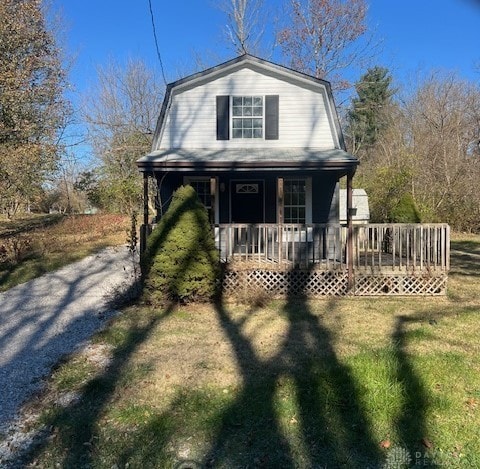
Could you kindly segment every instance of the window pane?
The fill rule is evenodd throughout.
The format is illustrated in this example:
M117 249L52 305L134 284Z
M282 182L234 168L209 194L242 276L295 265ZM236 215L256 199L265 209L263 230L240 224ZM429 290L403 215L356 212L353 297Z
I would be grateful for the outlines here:
M243 108L234 106L233 109L233 116L241 116L242 114L242 109Z
M253 134L251 129L244 129L243 134L243 138L252 138Z
M253 115L256 116L262 116L263 114L263 108L261 107L254 107L253 110Z
M232 126L234 129L238 128L242 128L242 119L233 119Z
M253 128L260 129L262 128L262 119L252 119L253 123Z
M252 109L251 107L244 107L243 110L244 111L243 115L247 116L251 116L253 114Z
M263 98L261 97L254 97L253 100L253 104L256 106L263 106Z
M262 138L262 129L255 129L254 128L253 133L254 138Z
M243 100L243 105L246 106L252 106L253 102L253 98L251 97L244 97Z
M284 221L287 223L291 223L291 208L289 207L285 207L284 212Z
M286 191L286 189L285 188L284 195L284 202L285 206L288 206L292 205L292 197L291 193Z
M232 134L233 138L242 138L242 130L240 129L233 129L233 130Z
M242 106L242 97L233 97L233 101L232 102L233 106Z
M305 205L305 192L302 192L298 194L298 204L301 205Z
M251 129L253 126L252 121L254 120L250 119L245 119L244 117L243 122L243 128L246 129Z

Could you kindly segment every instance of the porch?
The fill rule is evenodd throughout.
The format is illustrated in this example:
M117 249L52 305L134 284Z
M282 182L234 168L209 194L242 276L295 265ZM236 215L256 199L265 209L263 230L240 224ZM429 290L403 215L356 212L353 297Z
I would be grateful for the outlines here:
M227 265L223 288L227 294L241 287L262 288L275 295L304 294L319 296L327 295L445 295L449 265L450 234L448 224L368 224L352 226L350 237L347 225L328 224L218 224L213 227L216 241L222 261Z

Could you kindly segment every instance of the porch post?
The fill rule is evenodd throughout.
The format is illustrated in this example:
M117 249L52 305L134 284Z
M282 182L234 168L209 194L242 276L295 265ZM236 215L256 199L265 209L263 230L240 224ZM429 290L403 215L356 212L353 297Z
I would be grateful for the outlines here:
M283 233L284 211L284 179L280 177L277 180L277 216L278 238L278 244L279 242L278 250L279 260L278 258L279 265L283 260Z
M215 214L216 204L216 197L217 189L216 178L211 176L210 181L210 186L211 204L212 208L211 213L211 219L210 221L212 225L215 224L216 212Z
M147 172L144 172L143 175L143 223L144 225L148 225L148 194L148 176Z
M353 212L353 190L352 185L353 173L348 173L347 176L347 234L346 257L347 257L348 281L348 290L352 291L354 284L353 259L353 235L354 237L353 228L352 218Z
M148 176L147 172L143 172L143 223L140 229L140 252L143 253L146 248L146 243L149 230L148 221Z

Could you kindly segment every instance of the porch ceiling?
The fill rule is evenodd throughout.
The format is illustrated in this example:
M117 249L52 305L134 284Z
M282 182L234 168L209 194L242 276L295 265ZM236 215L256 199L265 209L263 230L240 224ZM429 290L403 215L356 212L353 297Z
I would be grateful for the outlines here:
M259 170L265 171L274 170L284 170L288 171L299 170L334 170L348 172L354 171L359 161L352 155L340 149L332 149L328 150L311 148L306 149L300 148L239 148L235 149L210 150L206 149L176 149L155 151L137 160L137 165L142 172L157 170L193 171L236 171Z

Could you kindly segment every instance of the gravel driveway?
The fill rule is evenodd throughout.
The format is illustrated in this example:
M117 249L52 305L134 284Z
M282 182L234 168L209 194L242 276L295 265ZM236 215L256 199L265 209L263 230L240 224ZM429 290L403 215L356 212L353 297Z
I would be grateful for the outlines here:
M62 356L75 350L84 344L114 313L111 306L112 300L127 292L134 280L132 258L126 247L110 248L56 271L13 288L0 294L0 432L6 429L15 416L21 404L35 391L40 387L42 379Z

